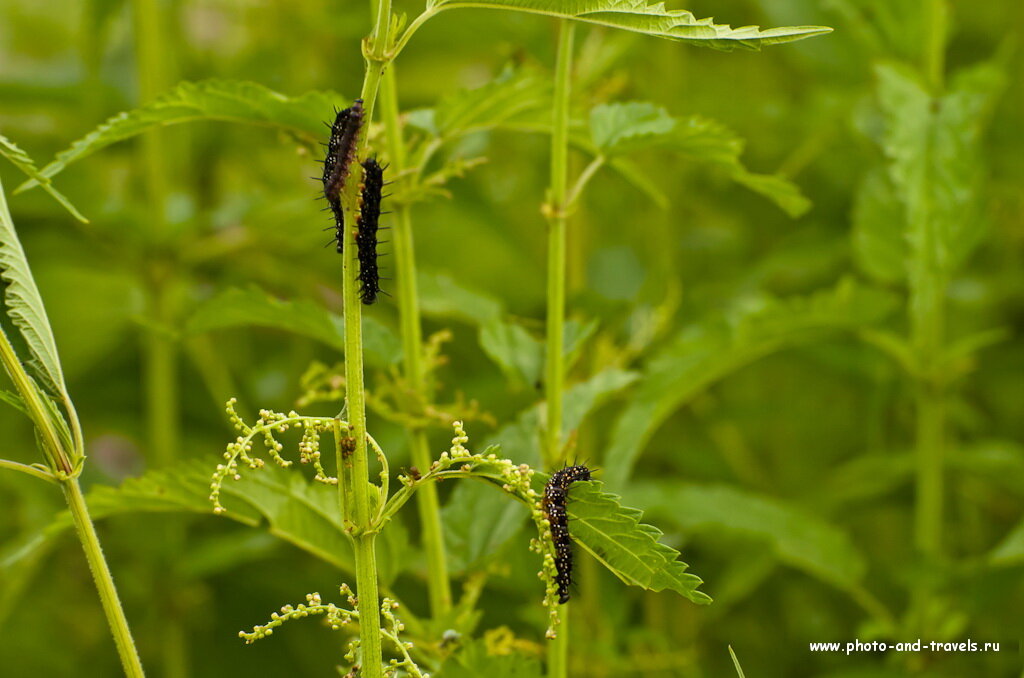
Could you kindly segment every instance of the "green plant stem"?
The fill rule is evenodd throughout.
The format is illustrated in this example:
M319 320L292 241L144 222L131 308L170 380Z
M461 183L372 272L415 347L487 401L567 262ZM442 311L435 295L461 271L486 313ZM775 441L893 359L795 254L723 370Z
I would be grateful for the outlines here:
M362 312L358 288L358 268L353 250L354 239L344 237L342 255L345 338L346 401L349 414L349 432L356 442L351 458L351 491L346 490L346 483L339 481L339 496L342 501L350 500L354 506L344 508L355 524L351 527L355 557L357 606L360 618L361 674L367 678L383 678L379 592L375 552L375 533L371 528L370 484L364 385L362 333ZM364 157L368 139L367 129L371 123L380 81L387 64L384 54L388 44L391 15L391 0L377 0L374 31L364 46L366 68L361 95L364 111L364 126L357 145L356 158ZM361 167L353 166L341 196L347 223L356 223Z
M399 311L405 375L411 386L425 404L432 396L426 383L422 349L422 331L418 295L414 242L410 207L403 203L398 207L392 227L392 243L395 260L396 293ZM427 562L428 589L432 616L437 619L451 610L452 600L437 488L431 482L417 496L417 504ZM399 115L396 75L393 64L384 74L380 93L382 117L388 146L393 175L401 175L407 166L406 150ZM424 471L430 467L431 458L427 434L423 428L410 428L409 434L412 463Z
M53 484L59 484L59 482L53 474L40 468L4 459L0 459L0 469L6 469L20 472Z
M65 449L51 416L51 412L42 400L45 396L28 375L4 332L0 329L0 360L22 399L26 412L36 428L47 464L62 486L77 532L88 562L126 674L130 678L143 677L143 670L108 567L105 561L75 473L84 458L84 447L77 415L61 383L61 388L71 422L73 450ZM0 184L0 211L7 213L7 203Z
M105 560L77 478L71 478L62 483L65 496L91 572L121 660L125 675L131 678L141 678L144 674L113 580L110 570Z
M0 358L8 375L14 384L25 405L26 412L38 431L42 444L42 449L48 466L55 475L61 474L70 475L73 470L73 465L67 453L63 450L60 439L37 387L25 371L5 333L0 329ZM2 185L0 187L0 209L6 210L6 205L3 201Z
M564 388L564 336L566 284L566 253L569 102L571 89L572 53L575 29L573 22L563 21L560 25L555 80L551 150L549 202L547 309L546 388L547 411L545 453L546 466L550 469L561 462L562 395Z
M949 6L946 0L926 0L926 38L923 52L924 71L927 81L935 93L942 91L944 80L946 42L949 18Z
M546 465L549 471L562 463L562 421L565 368L563 348L566 298L566 250L568 166L568 135L572 64L575 24L570 21L560 21L555 75L551 146L550 182L548 201L549 221L547 306L546 391L547 418L544 450ZM563 606L562 622L557 635L548 645L548 678L568 678L569 606Z

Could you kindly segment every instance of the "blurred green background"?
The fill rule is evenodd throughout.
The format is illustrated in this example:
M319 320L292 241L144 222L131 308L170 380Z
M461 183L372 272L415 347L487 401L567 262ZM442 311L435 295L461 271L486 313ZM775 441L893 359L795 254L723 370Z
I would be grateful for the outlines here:
M1010 87L998 98L982 142L980 243L950 278L946 300L947 343L1002 327L1001 340L956 356L945 400L947 463L942 558L924 561L914 552L914 384L871 332L907 333L906 287L874 266L858 236L866 178L883 168L875 64L901 59L916 66L924 36L919 3L858 0L701 0L686 8L734 25L829 24L834 34L763 51L724 53L586 27L579 29L574 108L582 120L591 106L610 101L647 100L678 116L698 114L721 122L747 141L744 162L753 172L780 173L797 183L814 206L796 220L714 168L664 151L632 158L669 202L665 210L613 171L596 176L570 226L570 316L597 325L572 375L575 383L611 364L640 371L639 382L608 399L578 432L578 455L603 468L622 411L659 389L657 358L707 361L710 371L663 387L683 391L643 448L632 475L604 479L665 532L717 602L699 609L672 595L629 591L591 562L582 564L572 675L732 676L731 644L750 678L813 676L1019 676L1024 596L1024 354L1019 333L1024 320L1024 97L1012 31L1024 21L1024 5L1010 0L955 5L946 60L949 73L995 58ZM172 340L201 305L229 287L256 285L282 299L306 300L340 313L340 264L321 229L314 158L290 137L272 128L203 121L162 130L155 157L139 139L111 146L69 167L55 182L91 222L79 225L41 191L10 195L23 178L1 163L0 177L46 304L88 443L87 487L114 485L163 463L148 442L147 401L180 421L171 457L210 470L232 434L222 404L237 395L247 417L260 407L290 410L301 393L299 379L314 360L336 364L339 351L301 336L262 328L235 328ZM0 130L42 164L106 119L186 80L246 79L290 95L325 89L353 99L363 79L359 41L371 25L365 1L7 0L0 7ZM330 592L344 578L329 565L265 533L207 515L124 514L101 521L101 537L149 673L156 676L334 676L342 640L314 623L296 624L249 648L235 634L310 591ZM502 317L540 338L544 315L546 229L540 209L548 179L547 137L497 129L463 138L456 152L489 160L446 186L452 195L417 204L412 212L429 332L452 330L438 378L449 401L459 392L502 425L542 397L537 385L496 363L473 320L443 309L451 282L500 303ZM0 473L0 676L117 676L117 659L79 545L67 534L36 540L63 506L59 492L21 476ZM551 75L555 24L540 17L468 10L444 14L421 29L397 63L402 110L433 107L443 95L489 83L509 64ZM478 632L508 625L532 652L543 643L541 592L523 534L493 548L496 559L463 566L491 571ZM888 297L826 325L746 348L747 332L773 331L772 310L845 281ZM875 638L887 628L901 639L1002 641L1004 652L983 655L811 654L808 642ZM31 425L9 407L0 414L4 458L36 462ZM412 549L394 586L413 612L426 615L421 560ZM155 336L173 345L175 391L145 382ZM370 427L398 470L408 459L401 427L375 416ZM395 302L386 299L365 313L386 327L396 327ZM498 430L486 417L466 425L477 446ZM449 434L431 435L436 454L447 448ZM141 11L154 20L152 34L135 20ZM386 369L370 361L368 385ZM417 13L419 2L397 2L396 9ZM146 172L165 185L156 198Z

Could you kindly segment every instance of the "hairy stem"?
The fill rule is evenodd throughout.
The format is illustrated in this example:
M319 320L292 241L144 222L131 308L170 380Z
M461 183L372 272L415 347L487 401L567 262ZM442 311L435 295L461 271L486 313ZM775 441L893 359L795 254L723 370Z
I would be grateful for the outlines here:
M422 351L422 334L417 285L417 277L410 207L404 204L398 207L392 229L392 241L395 260L396 295L398 301L405 376L411 386L425 403L433 396L427 388ZM440 506L436 486L430 483L417 495L417 503L427 561L428 587L432 616L438 618L451 610L452 600L440 513ZM395 71L393 65L384 73L380 95L382 115L392 168L392 175L400 175L406 168L406 149L401 128ZM426 431L421 428L411 428L409 432L411 456L414 465L425 471L432 463Z
M63 483L63 488L76 530L86 556L111 631L115 641L125 674L130 678L140 678L145 675L108 566L105 560L77 478L71 478Z
M562 436L562 422L565 367L563 351L566 296L566 247L568 167L568 137L572 63L575 23L563 20L560 24L555 78L551 146L550 182L548 201L549 221L547 308L546 392L547 415L544 451L547 469L551 469L563 463ZM568 672L569 607L563 609L561 627L556 638L548 643L548 678L567 678Z
M363 368L362 311L359 290L357 259L353 250L354 240L345 233L341 239L342 245L345 336L346 401L349 414L349 433L355 440L355 448L351 456L351 492L346 491L345 482L339 482L339 495L342 501L350 500L353 505L345 510L352 518L351 533L353 537L362 659L361 674L367 678L383 678L379 594L375 550L375 533L371 529L372 519ZM356 158L364 157L368 140L367 129L371 123L380 81L387 64L384 53L388 43L391 14L391 0L377 0L374 31L365 46L366 68L361 94L364 110L364 127L357 146ZM342 193L342 204L347 224L357 223L359 185L362 172L360 167L354 165Z
M72 420L72 445L77 446L70 450L64 448L50 411L43 402L45 396L28 375L4 332L0 329L0 360L22 399L27 413L36 428L44 455L54 477L60 479L77 532L88 562L126 674L131 678L144 676L142 667L108 567L104 559L96 533L88 514L78 481L74 473L84 454L77 416L65 392L64 397L68 405L68 414ZM2 185L0 185L0 210L10 221Z
M58 480L52 473L37 467L16 462L4 459L0 459L0 469L6 469L20 472L50 483L57 484Z

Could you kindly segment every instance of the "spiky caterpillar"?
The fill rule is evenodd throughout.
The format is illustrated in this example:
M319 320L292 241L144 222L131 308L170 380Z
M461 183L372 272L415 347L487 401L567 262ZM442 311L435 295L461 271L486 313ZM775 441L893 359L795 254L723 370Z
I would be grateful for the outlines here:
M358 278L361 284L360 297L364 304L373 304L380 292L377 248L378 242L377 237L383 186L383 169L374 157L362 162L363 172L363 179L360 202L360 209L355 236L360 272Z
M334 217L338 253L343 250L344 217L340 199L340 195L349 174L349 169L355 157L356 146L363 119L362 99L357 99L351 107L339 111L331 128L331 134L327 147L327 151L323 164L323 186L324 196Z
M549 523L555 550L555 561L556 571L555 582L558 588L559 603L565 604L570 598L570 586L572 582L573 559L566 507L566 502L571 484L577 481L587 481L591 479L591 472L586 466L573 465L554 472L546 485L542 505Z

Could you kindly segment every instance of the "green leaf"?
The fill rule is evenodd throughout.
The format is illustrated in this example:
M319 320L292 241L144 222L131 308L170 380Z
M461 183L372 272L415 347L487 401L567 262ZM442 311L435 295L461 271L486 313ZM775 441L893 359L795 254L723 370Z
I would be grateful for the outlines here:
M885 120L884 150L890 161L889 171L892 182L903 202L911 263L910 276L915 285L941 285L941 280L960 265L979 243L984 232L979 206L979 190L984 177L981 155L981 142L991 109L1007 83L1002 65L994 61L962 71L952 82L947 93L939 98L934 97L915 71L903 65L883 64L876 67L879 100ZM925 296L936 296L935 290L921 290Z
M724 531L752 537L769 544L780 561L844 590L855 588L867 572L866 560L845 533L814 515L779 499L764 497L735 488L722 485L703 486L671 482L653 482L630 485L629 496L648 507L647 511L687 532L713 533Z
M48 178L42 175L26 152L4 136L0 134L0 155L2 155L15 165L18 169L43 186L44 190L49 194L73 216L83 223L89 223L87 219L71 204L69 200L54 187Z
M738 678L745 678L745 675L737 657L731 645L728 648L729 653L738 676Z
M479 638L469 643L459 652L444 664L442 673L445 678L476 678L483 676L490 678L534 678L543 675L538 661L520 654L489 655L487 651L487 643Z
M0 389L0 400L26 415L29 414L23 399L20 395L4 389Z
M672 590L698 604L708 604L712 599L697 589L702 582L700 578L685 571L689 567L678 559L679 552L659 541L662 531L640 522L644 512L637 509L620 506L618 496L601 491L602 484L597 481L573 483L567 504L571 537L593 555L624 583L653 591Z
M663 3L650 4L645 0L429 0L427 14L450 9L469 8L483 8L512 10L560 18L573 19L589 23L722 50L742 49L758 49L762 46L789 42L830 32L831 28L816 26L805 26L774 28L763 31L753 25L734 29L726 25L715 24L712 19L697 19L691 12L683 10L667 10Z
M480 347L498 365L509 380L532 385L539 381L543 369L544 357L544 345L542 341L532 336L527 330L517 323L498 319L490 322L480 328L479 337Z
M185 324L185 331L190 334L200 334L216 330L239 327L254 326L283 330L319 341L339 351L344 351L344 318L328 311L316 303L307 300L283 301L255 287L243 288L230 288L200 304ZM394 365L401 357L400 342L392 331L371 317L363 317L363 339L368 363L380 366Z
M696 115L683 118L672 117L665 109L647 102L622 102L595 106L590 113L590 144L603 154L613 157L623 154L652 149L661 149L672 152L697 162L709 164L721 168L731 179L774 202L790 216L797 217L807 212L811 204L795 184L780 176L751 173L743 164L741 158L744 148L743 140L721 123Z
M41 171L42 176L49 179L63 170L66 166L114 143L133 137L153 128L203 120L215 120L277 127L294 134L309 144L313 144L325 135L323 121L336 107L349 105L339 95L328 92L309 92L297 97L288 97L254 82L221 80L207 80L196 82L184 82L142 107L115 115L62 152ZM38 185L38 181L30 180L18 188L19 192Z
M492 129L511 119L528 111L545 109L550 101L550 87L540 73L526 68L506 68L498 76L481 87L470 89L462 89L441 98L438 104L427 113L421 111L413 112L412 120L439 137L452 138L483 130ZM428 119L430 125L423 125Z
M450 568L455 574L481 570L500 553L501 548L521 529L528 516L527 508L511 498L480 482L459 481L441 514L446 550Z
M29 363L36 374L53 394L62 396L67 392L54 338L43 303L10 215L2 185L0 185L0 277L6 284L4 299L7 312L24 339L31 357Z
M602 104L594 107L590 112L590 133L594 145L606 154L611 155L650 146L652 139L664 138L676 127L677 121L665 109L646 102L626 102L624 103Z
M586 417L617 394L631 385L641 376L638 372L609 368L595 375L585 382L574 385L563 394L563 433L566 434L579 428Z
M261 527L271 534L349 573L355 573L354 558L349 538L345 534L339 506L337 488L313 481L300 472L269 465L262 469L245 473L239 481L226 480L222 488L222 500L228 511L222 516L251 527ZM216 462L193 461L168 470L151 471L138 478L127 479L120 487L94 486L88 494L87 500L93 519L135 513L197 513L214 517L209 499L211 470ZM398 521L392 521L379 539L378 560L384 583L392 581L407 560L406 549L408 538ZM47 530L52 535L72 527L70 515L65 512Z
M646 367L639 389L617 420L605 461L606 476L610 484L624 483L631 473L638 456L660 425L673 413L715 382L762 357L786 348L816 341L842 330L854 330L881 320L895 308L895 299L887 293L854 285L847 280L834 289L823 291L809 297L748 300L731 310L684 329L671 344L654 357Z
M863 271L876 280L886 283L902 282L906 278L907 266L906 216L901 202L890 179L883 171L873 171L866 176L857 193L853 213L853 250L856 262Z
M453 277L445 273L420 271L417 280L421 309L424 315L442 318L453 318L474 325L485 325L492 321L500 319L504 312L504 307L501 301L489 295L467 287Z

